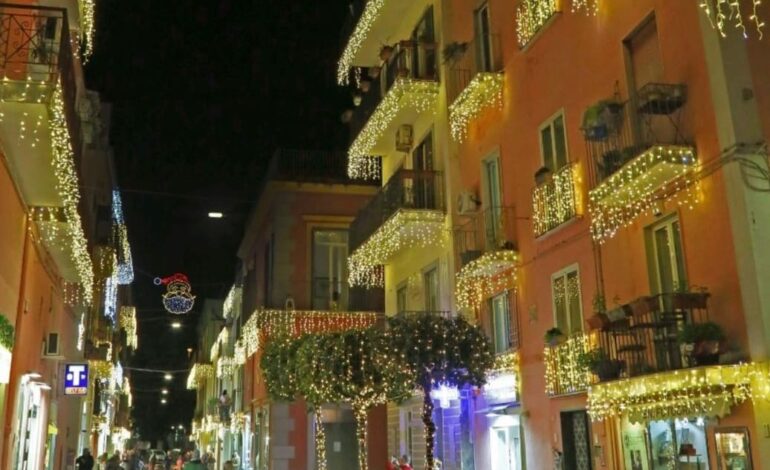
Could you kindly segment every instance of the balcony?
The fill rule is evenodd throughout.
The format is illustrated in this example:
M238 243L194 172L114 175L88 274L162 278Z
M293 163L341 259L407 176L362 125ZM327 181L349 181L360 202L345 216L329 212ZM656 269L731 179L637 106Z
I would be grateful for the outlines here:
M693 188L698 165L694 147L688 144L682 114L687 101L686 86L679 84L664 84L652 83L643 87L629 101L622 103L615 99L603 100L588 108L584 114L583 131L591 164L589 168L592 188L589 192L589 207L593 236L596 241L602 242L614 236L617 230L665 201L675 199L680 204L691 204L697 199Z
M438 95L438 68L436 47L435 43L403 41L395 47L391 56L382 67L377 77L370 82L368 91L362 94L360 105L354 110L350 123L352 143L348 153L348 173L351 177L368 179L373 175L372 156L384 156L396 151L394 136L398 127L404 124L412 124L422 116L430 115L434 112Z
M350 70L353 66L362 67L371 67L381 65L377 55L383 44L387 43L391 38L406 37L411 34L414 27L430 5L427 0L406 1L400 0L354 0L351 4L351 13L347 20L342 32L343 40L341 56L338 61L337 74L337 80L340 85L347 83Z
M443 181L443 173L431 170L414 170L402 169L397 171L365 208L360 211L350 227L350 254L348 261L350 286L383 286L381 266L406 249L415 247L422 248L433 246L441 246L445 240L445 211Z
M594 334L579 333L568 338L562 344L547 345L544 351L546 394L550 396L557 396L584 392L596 379L581 363L578 358L596 348L598 337Z
M573 162L552 173L548 173L543 181L539 182L533 191L532 202L532 216L533 228L535 237L542 236L578 216L576 166Z
M364 179L352 178L347 175L347 157L344 152L333 152L313 150L286 149L282 148L275 151L270 161L265 180L298 182L303 183L379 185L379 178Z
M520 48L526 48L534 39L546 25L560 10L559 0L521 0L516 10L516 28L518 43Z
M456 294L459 308L477 309L485 299L504 290L514 288L516 276L515 266L518 259L518 253L516 249L515 207L493 207L471 214L460 215L461 225L454 230L456 265L460 268L456 278Z
M504 81L501 47L498 34L488 34L468 43L454 43L447 45L444 51L444 60L449 63L448 94L451 134L454 139L461 142L465 139L471 122L489 108L503 108L503 87Z

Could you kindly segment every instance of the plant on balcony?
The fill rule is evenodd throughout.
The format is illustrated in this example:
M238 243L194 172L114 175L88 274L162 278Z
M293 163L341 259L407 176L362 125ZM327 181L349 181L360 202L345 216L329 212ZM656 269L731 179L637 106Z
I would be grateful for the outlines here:
M710 321L702 323L691 323L684 326L680 331L678 335L679 342L683 344L692 346L691 355L697 365L713 365L719 363L719 357L722 345L726 338L724 331L720 325Z
M603 348L597 348L580 354L577 359L578 365L583 368L589 370L598 376L601 381L613 380L618 378L625 365L623 361L610 358Z
M389 45L382 45L379 52L379 56L382 61L386 63L389 61L394 51L394 47Z
M681 283L676 285L675 291L671 295L671 300L672 308L679 310L706 309L707 304L707 300L710 295L705 287L700 287L690 286L685 283Z
M14 327L4 315L0 314L0 345L10 351L14 350L13 349L15 332Z
M582 130L586 140L593 141L604 141L611 135L617 132L622 123L622 104L614 100L602 100L587 108L583 116Z
M453 63L460 59L466 51L469 44L468 42L453 42L446 45L442 51L443 63Z
M297 384L296 357L301 341L293 341L288 337L281 337L269 341L264 349L260 364L263 373L268 394L273 401L289 402L294 400L297 394Z
M546 183L552 179L553 173L549 168L544 166L535 172L535 181L538 186L542 185Z
M486 383L486 374L494 365L494 356L488 339L481 329L472 325L462 318L448 319L438 315L427 313L397 315L389 319L389 327L384 344L388 349L393 362L398 363L410 374L412 386L422 391L423 395L422 419L425 426L426 468L434 468L434 447L436 427L432 419L434 405L431 396L431 392L436 384L440 382L461 388L468 385L480 387Z
M208 414L212 415L213 416L218 416L218 410L219 402L218 398L214 397L211 397L207 402L207 408Z
M562 331L558 327L553 327L545 332L544 336L544 340L547 345L551 346L555 346L564 342L566 337Z
M599 330L608 326L610 321L609 317L607 315L606 303L605 298L601 293L597 292L593 299L593 308L594 314L586 320L587 323L592 330Z

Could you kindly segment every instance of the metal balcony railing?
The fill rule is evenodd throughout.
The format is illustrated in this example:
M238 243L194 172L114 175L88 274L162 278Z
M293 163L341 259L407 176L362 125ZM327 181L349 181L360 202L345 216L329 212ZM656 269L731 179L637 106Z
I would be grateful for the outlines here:
M419 170L399 169L380 190L377 194L357 215L350 227L350 249L351 253L360 246L386 221L400 209L445 211L443 179L442 172L430 170Z
M652 146L663 145L682 145L688 143L682 112L687 101L686 86L682 84L651 83L644 86L624 103L615 98L601 101L590 107L584 113L582 130L591 164L589 169L592 188L615 173L626 164Z
M0 73L3 79L0 85L0 98L4 101L34 103L48 103L56 86L57 80L61 79L63 98L67 123L77 167L82 149L81 123L76 108L76 100L77 90L74 67L74 59L66 9L42 6L0 3Z
M500 250L513 250L517 249L516 226L516 213L514 207L490 207L468 214L461 214L458 218L462 223L454 229L455 253L458 269L481 256L484 252Z
M533 192L533 208L532 217L534 233L536 237L543 235L575 217L577 213L577 203L575 174L575 163L569 163L549 176L546 180L537 185Z
M430 42L406 40L396 45L391 56L382 66L377 77L371 80L368 91L362 94L361 104L355 108L350 123L350 131L351 143L356 138L378 106L399 78L434 81L438 79L438 56L436 43Z
M499 34L491 33L484 35L479 35L473 41L462 43L456 42L446 45L443 51L443 62L448 65L449 70L447 82L448 103L452 104L460 94L470 83L475 76L480 73L498 73L503 70L502 49Z

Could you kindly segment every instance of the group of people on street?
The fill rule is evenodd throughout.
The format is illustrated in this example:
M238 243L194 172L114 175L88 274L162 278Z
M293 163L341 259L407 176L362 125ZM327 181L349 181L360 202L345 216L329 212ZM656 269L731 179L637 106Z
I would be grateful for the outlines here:
M407 455L403 455L399 458L392 456L390 462L386 465L386 470L413 470L413 467L411 466L409 457Z

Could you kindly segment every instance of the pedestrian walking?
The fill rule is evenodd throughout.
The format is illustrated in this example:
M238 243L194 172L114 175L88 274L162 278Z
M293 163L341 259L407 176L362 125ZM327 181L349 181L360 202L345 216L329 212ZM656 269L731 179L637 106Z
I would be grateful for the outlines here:
M399 462L397 457L393 456L392 456L390 460L386 465L386 470L399 470Z
M399 461L399 470L413 470L413 468L410 464L410 460L408 456L403 454Z
M120 453L117 451L107 460L105 470L122 470L121 463Z
M84 448L82 455L75 460L75 464L76 470L92 470L94 466L94 459L90 452L89 448Z
M202 463L200 453L197 449L192 454L191 460L185 463L182 470L207 470L205 465Z

